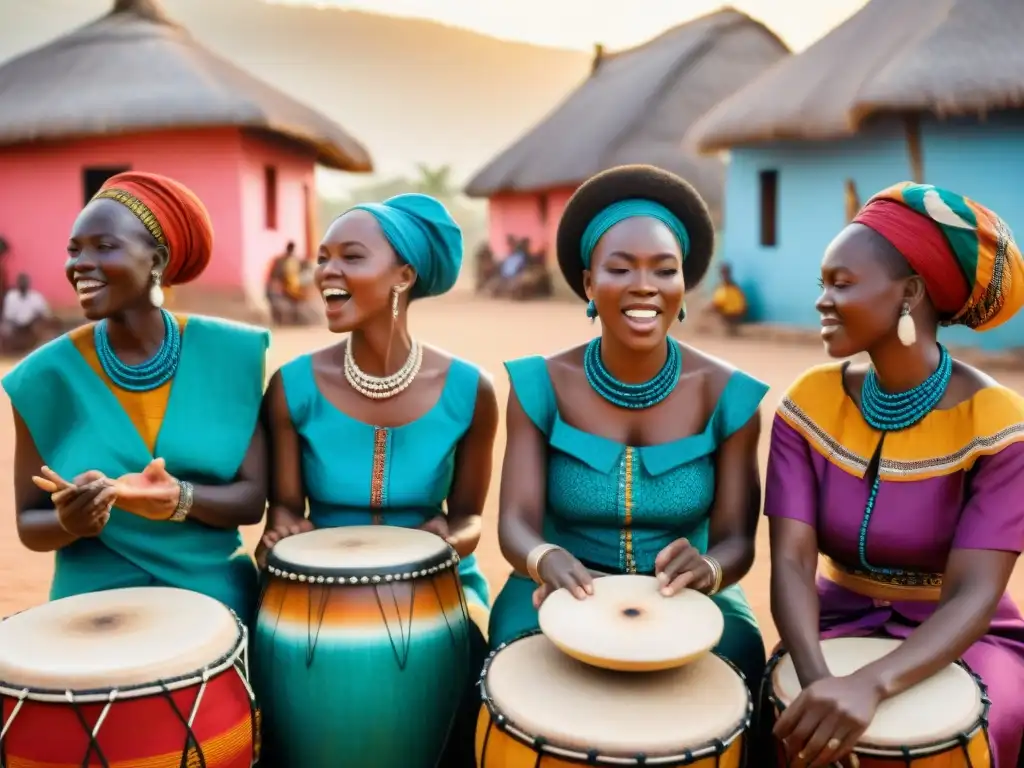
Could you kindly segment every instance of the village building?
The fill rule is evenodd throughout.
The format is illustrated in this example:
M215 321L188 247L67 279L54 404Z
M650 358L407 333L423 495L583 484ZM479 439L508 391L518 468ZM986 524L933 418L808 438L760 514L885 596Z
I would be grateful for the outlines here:
M681 142L695 121L715 104L764 72L789 53L785 44L768 28L740 12L727 8L678 26L633 49L608 54L597 45L589 77L538 124L479 171L466 186L466 195L488 199L489 244L497 260L507 256L507 237L530 238L532 251L543 251L553 260L557 225L569 197L582 182L598 172L621 164L644 163L660 166L689 180L704 197L717 221L719 217L725 172L722 160L686 149Z
M79 211L110 176L127 169L167 174L192 188L208 207L215 229L215 256L199 281L174 292L173 307L188 309L216 306L219 314L245 315L242 306L261 306L267 263L293 240L302 255L316 248L314 166L364 173L373 169L368 150L335 123L201 46L165 14L157 0L117 0L110 14L0 66L0 235L9 245L8 273L25 272L56 309L75 307L77 298L62 273L69 230Z
M999 0L871 0L863 9L805 51L786 60L718 105L695 125L688 139L708 153L728 153L724 237L719 251L748 297L753 320L817 330L821 321L815 309L820 261L827 246L872 194L900 181L928 182L968 196L998 212L1017 233L1024 233L1024 65L1019 31L1024 28L1024 3ZM982 335L961 327L944 330L941 337L950 344L997 351L1024 346L1024 316Z

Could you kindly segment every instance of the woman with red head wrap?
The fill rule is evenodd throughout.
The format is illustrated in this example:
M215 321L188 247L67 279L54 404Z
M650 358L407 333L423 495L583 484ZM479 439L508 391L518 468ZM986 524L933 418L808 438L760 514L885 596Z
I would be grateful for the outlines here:
M163 308L163 288L198 279L212 257L213 231L205 206L189 189L174 180L154 174L133 172L113 176L77 217L68 242L66 272L89 323L33 353L2 381L13 405L16 428L15 485L19 537L30 550L57 552L51 598L118 587L164 585L193 590L219 599L247 621L256 601L256 569L250 557L240 555L239 525L258 523L265 507L265 443L258 419L269 334L264 330L203 317L174 315Z
M937 340L938 326L961 324L982 332L1006 322L1024 305L1024 261L1008 227L994 212L963 196L929 185L902 183L875 195L829 246L821 267L822 293L817 303L826 351L838 359L866 353L870 363L836 363L811 369L788 390L774 420L764 504L771 528L773 616L804 689L779 718L774 729L796 766L826 766L848 757L883 702L963 659L982 680L989 695L988 736L996 768L1019 765L1024 717L1024 618L1005 590L1024 543L1024 397L953 357ZM820 637L896 637L897 648L850 675L832 677ZM814 581L820 553L822 579Z

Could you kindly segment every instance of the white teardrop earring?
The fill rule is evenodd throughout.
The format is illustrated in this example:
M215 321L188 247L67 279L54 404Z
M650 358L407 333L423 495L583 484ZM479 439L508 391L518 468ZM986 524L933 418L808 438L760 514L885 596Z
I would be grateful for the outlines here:
M916 341L916 326L910 312L910 308L909 303L904 303L900 315L897 326L897 335L901 343L905 346L909 347L914 345Z
M152 282L149 291L149 298L152 305L156 308L160 308L164 305L165 296L161 286L162 276L159 271L153 270L151 274Z

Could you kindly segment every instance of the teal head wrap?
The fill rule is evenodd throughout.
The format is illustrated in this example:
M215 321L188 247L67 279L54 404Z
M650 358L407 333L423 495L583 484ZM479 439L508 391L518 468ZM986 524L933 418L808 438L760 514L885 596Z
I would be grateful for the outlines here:
M417 277L409 298L436 296L445 293L453 287L459 275L463 256L463 238L461 229L441 202L430 196L417 193L396 195L380 203L367 203L354 206L352 210L362 210L371 214L377 221L384 235L400 259L415 269Z
M648 217L658 220L668 227L679 243L684 262L690 250L690 239L686 228L682 221L666 207L654 201L640 198L632 198L616 202L605 208L590 221L582 235L580 252L585 270L590 268L592 254L602 236L615 225L626 219L638 217Z

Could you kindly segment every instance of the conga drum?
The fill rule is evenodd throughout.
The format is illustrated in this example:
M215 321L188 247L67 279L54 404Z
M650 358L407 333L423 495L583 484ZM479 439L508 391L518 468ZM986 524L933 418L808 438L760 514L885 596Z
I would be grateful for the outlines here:
M254 680L263 712L266 760L272 768L434 768L442 753L470 672L468 613L458 572L459 557L443 539L425 531L385 526L362 526L316 530L281 540L268 554L266 578L254 634Z
M150 587L113 590L59 599L0 621L0 764L8 768L45 768L71 766L113 768L175 768L201 766L208 768L251 768L257 757L258 719L246 667L246 631L234 613L214 599L184 590Z
M710 652L679 668L648 672L624 672L590 666L562 652L541 633L533 633L498 648L487 660L481 682L482 705L477 725L476 750L478 768L575 768L579 766L691 766L695 768L738 768L743 765L745 738L752 715L752 702L742 674L727 661Z
M955 663L915 686L881 703L872 722L855 749L861 768L987 768L992 764L986 726L989 703L984 685L963 663ZM903 641L890 638L838 638L822 640L822 649L830 671L837 676L848 675L892 652ZM777 715L797 697L801 689L791 657L781 651L769 661L765 681L767 693ZM787 765L785 750L779 744L780 765Z

